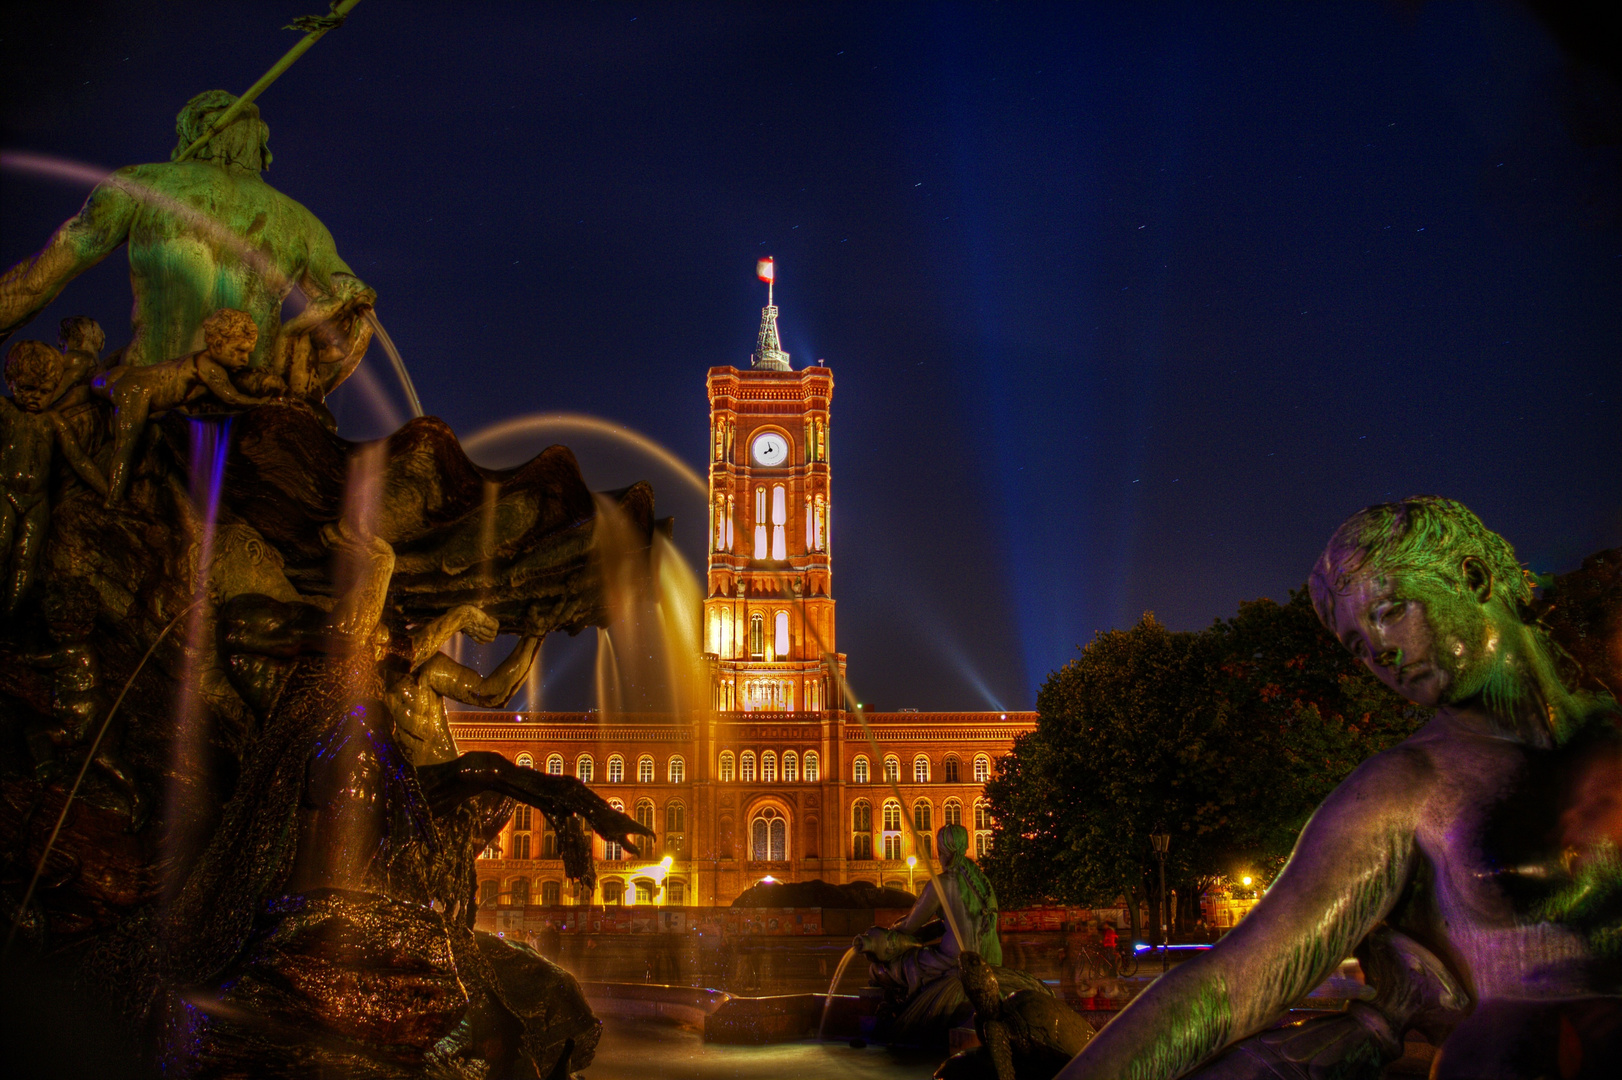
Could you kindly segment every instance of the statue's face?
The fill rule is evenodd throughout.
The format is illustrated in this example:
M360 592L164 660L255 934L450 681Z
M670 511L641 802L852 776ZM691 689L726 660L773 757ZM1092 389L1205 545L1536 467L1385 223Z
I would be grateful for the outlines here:
M45 407L59 380L60 371L37 375L32 372L19 373L10 383L14 401L19 408L29 412L39 412Z
M1426 576L1368 571L1357 575L1336 606L1334 631L1343 645L1385 684L1413 703L1430 707L1460 702L1480 693L1497 658L1500 637L1484 601L1465 588L1455 589Z
M222 339L211 347L211 354L218 363L230 369L241 369L247 365L256 345L256 337L247 335L233 335Z

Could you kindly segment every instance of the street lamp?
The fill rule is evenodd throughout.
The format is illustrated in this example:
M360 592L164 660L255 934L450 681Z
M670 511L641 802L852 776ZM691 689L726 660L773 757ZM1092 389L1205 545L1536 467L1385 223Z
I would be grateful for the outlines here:
M909 855L906 861L909 869L909 892L914 892L914 869L918 860L915 855Z
M1151 833L1150 840L1159 864L1159 903L1157 907L1160 918L1160 926L1162 970L1165 973L1168 938L1167 927L1165 869L1165 859L1171 837L1167 832Z

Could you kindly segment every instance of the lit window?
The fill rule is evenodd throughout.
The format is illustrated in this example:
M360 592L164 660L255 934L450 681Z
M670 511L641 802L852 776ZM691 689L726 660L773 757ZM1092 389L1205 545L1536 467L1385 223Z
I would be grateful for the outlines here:
M962 809L961 802L954 798L946 801L943 807L943 825L962 825Z
M985 801L977 798L974 805L974 826L977 831L989 830L991 827L988 807Z
M642 799L635 806L634 817L638 823L651 830L654 826L655 809L652 800Z
M787 859L786 840L786 819L775 809L768 807L759 811L751 823L751 856L754 861L783 861Z
M873 857L871 811L871 805L865 800L857 800L852 807L852 858L858 860L869 860Z
M734 754L730 751L723 751L720 756L719 763L719 779L724 782L730 782L734 780Z
M775 752L769 750L762 753L761 758L761 782L773 783L777 782L777 758Z
M920 755L915 758L913 765L913 779L915 783L922 783L930 781L930 762L926 756Z
M669 759L667 770L668 782L675 784L685 782L685 766L684 759L680 756L674 756Z
M858 756L855 760L854 765L853 778L855 783L865 783L869 782L869 764L868 759L864 756Z
M594 761L590 755L581 755L576 761L576 777L584 782L592 782L594 775Z
M546 764L546 772L551 775L562 775L564 768L564 760L560 754L553 754L548 757Z
M686 903L685 883L680 881L666 881L666 906L682 906Z
M772 559L780 561L787 559L786 544L786 498L784 486L780 484L773 487L772 498Z
M959 782L959 771L960 763L958 758L954 755L948 755L943 762L943 778L945 782L954 783Z
M887 756L884 760L884 780L887 782L899 782L900 776L900 770L899 759L894 756Z
M883 859L894 860L901 858L901 819L902 809L900 804L894 800L888 800L883 804L882 813L883 845Z
M754 782L756 778L756 757L753 751L743 751L740 757L740 777L743 782Z
M533 758L527 753L523 753L518 756L516 763L519 767L529 768L533 768Z
M478 903L480 907L492 907L498 905L500 888L499 882L493 879L485 879L479 883Z
M782 760L783 782L788 783L798 782L798 757L795 751L790 750L784 752Z
M517 907L528 907L530 896L530 880L526 877L519 877L512 880L509 890L509 903Z
M978 754L974 760L974 779L976 783L984 784L989 780L990 772L990 758L984 754Z
M779 610L775 616L775 628L774 659L781 660L788 658L791 652L789 629L789 618L787 610Z
M653 783L655 776L655 767L653 758L649 756L641 756L638 763L638 783Z
M603 844L603 858L607 861L621 861L624 857L622 846L618 842L604 839ZM618 799L610 799L609 804L611 808L624 813L624 803Z
M533 817L532 807L521 804L514 810L511 821L512 836L509 848L510 858L528 860L531 856L531 829Z
M678 800L666 804L665 841L665 852L677 858L683 857L685 846L685 805Z
M992 834L988 831L986 832L977 832L975 835L975 857L978 859L986 857L990 852L992 844Z
M756 506L754 536L754 558L758 560L766 559L768 553L767 538L766 487L763 485L756 488Z
M557 906L560 902L560 883L554 880L550 880L542 883L541 890L541 903L545 906Z
M804 782L813 783L819 782L819 758L817 752L807 750L804 755L803 764L803 772Z
M755 612L750 617L749 645L751 657L755 659L763 659L765 646L764 625L763 613Z
M548 859L557 858L559 854L558 847L558 837L550 819L542 814L542 824L543 832L540 857Z
M819 493L815 496L814 509L814 515L815 519L813 535L813 549L820 552L826 550L826 512L823 494Z
M913 809L913 824L917 834L918 854L923 855L929 855L932 850L932 838L933 832L931 803L926 799L920 799L915 802Z
M622 882L615 880L609 880L602 883L602 895L604 905L620 905L623 900L624 887Z
M609 758L607 765L607 782L612 783L621 783L624 779L624 760L618 755L614 755Z

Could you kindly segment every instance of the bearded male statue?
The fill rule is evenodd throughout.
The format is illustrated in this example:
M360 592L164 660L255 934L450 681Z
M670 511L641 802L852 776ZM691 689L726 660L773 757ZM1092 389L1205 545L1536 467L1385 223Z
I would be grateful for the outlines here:
M1561 654L1544 629L1524 615L1533 593L1510 545L1456 501L1421 496L1365 509L1340 526L1311 574L1310 593L1323 624L1386 685L1413 703L1437 709L1436 717L1406 741L1364 762L1316 809L1279 879L1253 911L1216 947L1163 976L1107 1025L1058 1075L1066 1080L1197 1076L1203 1078L1378 1077L1414 1028L1441 1046L1430 1075L1440 1080L1615 1076L1622 1057L1622 717L1614 700L1569 690L1560 673ZM1340 1015L1263 1032L1356 949L1376 994Z

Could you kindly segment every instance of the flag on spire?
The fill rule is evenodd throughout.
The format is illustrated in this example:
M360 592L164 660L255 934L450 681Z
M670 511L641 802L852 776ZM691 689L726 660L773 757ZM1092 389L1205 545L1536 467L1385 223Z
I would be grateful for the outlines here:
M770 284L774 282L774 262L772 257L768 256L757 261L757 276L760 281Z

